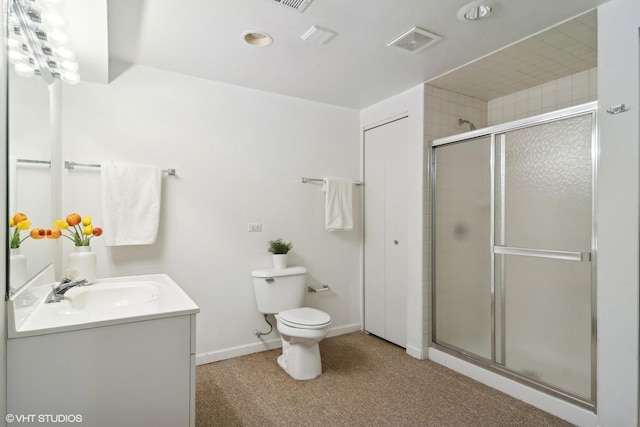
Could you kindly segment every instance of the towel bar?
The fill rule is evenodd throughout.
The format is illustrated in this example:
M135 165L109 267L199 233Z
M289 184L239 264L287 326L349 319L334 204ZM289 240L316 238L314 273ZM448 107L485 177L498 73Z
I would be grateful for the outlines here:
M324 183L325 181L324 179L320 178L314 178L302 177L302 183L315 182L319 182ZM353 181L354 185L362 185L364 184L360 181Z
M313 288L312 286L308 286L308 292L316 293L320 292L329 291L330 289L331 288L327 285L323 285L322 288Z
M86 167L99 168L102 166L99 164L95 164L83 163L71 161L65 161L64 165L66 169L75 169L76 166ZM176 175L176 170L171 168L169 169L163 169L163 172L167 173L167 175L174 176Z

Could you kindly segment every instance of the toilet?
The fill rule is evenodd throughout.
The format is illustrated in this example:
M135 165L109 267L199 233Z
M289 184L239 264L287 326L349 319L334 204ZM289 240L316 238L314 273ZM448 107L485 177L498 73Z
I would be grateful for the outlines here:
M278 365L293 378L299 380L313 379L322 373L319 343L328 334L331 318L326 312L308 307L303 307L304 294L306 290L306 268L298 266L281 269L265 269L252 271L252 277L258 310L262 313L275 315L278 330L282 339L282 353L277 359Z

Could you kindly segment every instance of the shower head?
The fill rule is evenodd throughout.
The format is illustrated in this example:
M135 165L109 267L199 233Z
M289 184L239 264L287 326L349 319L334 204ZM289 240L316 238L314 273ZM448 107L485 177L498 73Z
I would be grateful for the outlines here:
M476 128L476 127L473 123L468 120L465 120L461 118L459 118L458 123L459 126L463 126L464 124L468 124L470 128L470 130L475 130Z

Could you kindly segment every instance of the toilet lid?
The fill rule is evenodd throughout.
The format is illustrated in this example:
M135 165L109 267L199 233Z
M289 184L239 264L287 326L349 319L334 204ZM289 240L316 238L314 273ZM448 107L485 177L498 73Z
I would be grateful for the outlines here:
M326 312L312 308L306 307L305 307L282 311L278 315L279 320L284 324L292 327L301 328L317 328L329 325L331 322L331 318Z

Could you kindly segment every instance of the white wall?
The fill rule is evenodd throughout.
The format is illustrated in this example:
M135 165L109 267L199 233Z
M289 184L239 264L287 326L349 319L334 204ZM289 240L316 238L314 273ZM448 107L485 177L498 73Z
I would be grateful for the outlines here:
M98 277L166 272L179 283L201 308L197 325L197 355L200 363L266 349L252 331L269 329L255 304L250 274L253 269L272 267L271 254L267 252L267 241L281 237L294 243L289 264L307 266L309 285L330 284L332 292L307 295L306 304L325 310L331 315L333 334L360 329L360 272L361 210L359 187L355 187L354 231L331 233L324 230L324 195L320 184L301 184L301 177L343 176L360 179L359 115L357 111L204 80L136 65L108 85L85 83L63 89L63 159L96 164L107 160L153 164L177 170L177 177L164 176L160 235L155 245L107 248L99 237L91 242L98 255ZM80 168L63 172L62 216L74 211L93 217L94 225L101 225L100 173L98 169ZM249 222L262 223L263 233L247 233ZM64 252L72 250L72 242L64 242ZM278 337L275 333L262 338L268 341Z
M598 424L603 427L616 426L636 426L638 422L638 369L639 249L639 214L638 209L639 185L640 67L639 45L640 3L636 0L613 0L598 8L598 88L600 107L600 153L597 212L598 236L597 272L598 284ZM611 106L623 103L629 108L628 112L610 116L604 111Z
M407 353L416 358L423 358L425 354L423 350L423 315L424 293L422 281L423 273L422 253L423 249L422 235L423 219L422 199L423 195L423 166L424 141L423 132L424 98L424 86L420 85L363 110L360 114L361 132L361 143L363 145L364 129L371 126L401 115L407 114L409 138L408 147L408 182L407 193L408 197L407 216L408 243L407 276Z

